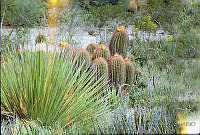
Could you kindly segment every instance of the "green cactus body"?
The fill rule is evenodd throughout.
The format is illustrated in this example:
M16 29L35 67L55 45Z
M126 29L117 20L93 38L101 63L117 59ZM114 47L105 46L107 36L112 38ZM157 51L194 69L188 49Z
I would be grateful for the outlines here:
M36 38L35 43L37 44L41 43L45 43L47 40L46 36L40 33Z
M117 54L116 53L121 55L125 58L127 57L127 53L128 49L129 38L127 33L125 29L123 28L125 27L119 27L114 33L110 41L109 48L111 52L111 55Z
M73 57L75 52L75 48L70 44L67 42L62 42L59 44L59 48L61 52L62 53L66 54L68 56Z
M124 59L120 55L116 54L117 55L112 56L109 62L109 68L110 76L111 84L113 84L118 90L119 86L120 86L124 84L125 84L125 80L126 70Z
M96 71L96 80L100 79L102 77L107 80L108 78L108 64L106 60L104 58L100 57L101 58L96 58L98 59L93 60L91 68Z
M96 50L94 54L94 59L102 57L107 61L109 60L111 55L110 52L109 48L106 46L102 44L100 44Z
M126 84L131 85L134 83L136 73L136 69L132 62L133 61L131 61L127 59L125 59L126 71Z
M87 46L86 50L90 53L91 57L93 55L95 50L96 50L97 46L93 43L91 43Z
M76 61L78 65L79 66L83 65L83 70L88 68L91 62L91 60L89 52L85 49L80 49L78 50L77 50L75 55Z

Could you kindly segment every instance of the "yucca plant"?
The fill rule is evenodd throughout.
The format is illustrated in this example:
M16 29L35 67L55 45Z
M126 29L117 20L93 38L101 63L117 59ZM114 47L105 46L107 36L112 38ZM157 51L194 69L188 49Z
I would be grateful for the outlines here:
M30 51L25 53L20 53L20 56L14 52L7 52L6 54L2 54L1 81L1 107L5 111L15 114L18 118L28 120L38 120L44 125L50 125L54 124L58 122L63 126L68 126L79 121L94 118L98 115L105 112L109 107L105 101L108 93L106 89L100 92L98 91L108 84L100 79L94 83L95 75L93 71L84 70L80 75L83 65L76 66L76 59L72 59L72 56L57 53L56 55L48 54L41 52L32 52Z

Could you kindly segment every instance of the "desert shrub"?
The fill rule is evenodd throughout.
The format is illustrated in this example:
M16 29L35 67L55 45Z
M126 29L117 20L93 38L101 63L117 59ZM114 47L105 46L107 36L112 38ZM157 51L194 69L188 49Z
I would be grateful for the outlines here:
M1 18L3 18L3 25L20 26L33 26L41 24L41 19L45 17L45 4L42 2L38 0L4 0L2 1L1 2ZM5 14L4 15L4 10L5 10ZM3 17L4 16L4 19Z
M12 50L13 48L17 49L17 47L22 46L22 47L27 44L28 44L30 38L29 35L29 28L25 27L17 27L17 28L10 31L9 34L5 35L7 34L4 35L4 33L1 38L1 52L3 52L3 53L9 50Z
M178 21L179 27L184 33L192 30L192 28L200 27L200 11L199 6L200 8L200 3L199 3L195 0L190 0L189 2L184 5L184 9L186 9L179 13L181 14L177 17Z
M182 34L177 38L176 47L175 46L176 50L176 54L178 57L185 58L197 58L199 56L200 52L200 48L199 43L200 45L200 40L196 33L191 32L187 32Z
M117 5L104 5L106 6L97 7L93 6L89 7L88 17L87 20L88 20L90 24L92 24L96 27L101 28L107 25L108 25L109 21L113 21L114 19L119 18L124 21L128 19L128 16L129 18L131 14L126 12L125 11L127 10Z

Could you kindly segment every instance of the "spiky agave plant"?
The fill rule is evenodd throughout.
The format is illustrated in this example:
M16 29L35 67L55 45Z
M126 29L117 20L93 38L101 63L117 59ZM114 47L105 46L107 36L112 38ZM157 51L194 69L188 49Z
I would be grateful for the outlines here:
M102 98L102 90L100 94L98 91L103 88L107 83L101 80L97 80L94 84L95 77L94 72L86 70L82 71L82 65L78 67L74 65L77 63L77 59L72 59L72 56L61 55L60 57L56 57L52 54L50 58L48 54L43 55L39 52L31 52L23 54L20 59L17 53L12 53L2 54L1 69L1 108L9 112L16 114L18 118L28 120L39 120L42 124L47 126L54 124L58 122L63 126L67 126L78 121L86 120L87 121L89 117L95 118L98 114L104 113L108 108L105 101L107 95L106 92ZM99 97L97 101L97 97Z
M122 56L124 57L122 58L126 58L127 56L128 47L129 39L127 32L123 26L119 27L118 26L117 30L116 30L111 38L109 46L110 52L111 50L111 55L115 55L116 53Z

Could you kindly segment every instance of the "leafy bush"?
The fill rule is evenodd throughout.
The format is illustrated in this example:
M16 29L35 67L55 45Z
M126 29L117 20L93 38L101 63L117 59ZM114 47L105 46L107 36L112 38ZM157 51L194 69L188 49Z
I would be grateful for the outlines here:
M19 26L33 26L41 24L41 19L45 17L45 4L40 1L36 0L4 0L2 1L1 2L1 18L3 18L4 25ZM5 16L4 13L4 9L5 11ZM4 15L4 19L3 17Z

